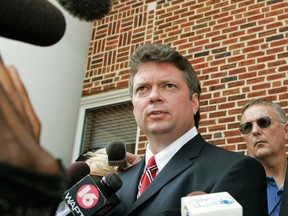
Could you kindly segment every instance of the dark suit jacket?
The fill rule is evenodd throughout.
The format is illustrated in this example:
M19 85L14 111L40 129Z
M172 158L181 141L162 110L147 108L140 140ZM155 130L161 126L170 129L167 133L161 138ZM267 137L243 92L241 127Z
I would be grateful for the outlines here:
M140 197L136 201L137 187L144 168L144 160L130 168L120 174L123 183L122 187L117 194L121 201L119 205L111 211L109 215L118 216L181 216L181 198L194 191L203 191L208 193L221 192L227 191L232 196L243 206L243 216L267 216L267 206L266 177L264 169L258 161L250 157L247 157L239 153L231 152L207 143L199 134L183 146L173 157L161 171Z
M288 216L288 165L286 171L286 176L284 184L283 192L280 206L280 211L279 216Z

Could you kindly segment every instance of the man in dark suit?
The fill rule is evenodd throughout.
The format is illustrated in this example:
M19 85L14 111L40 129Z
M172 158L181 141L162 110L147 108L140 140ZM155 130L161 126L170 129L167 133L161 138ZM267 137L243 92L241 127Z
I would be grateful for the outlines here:
M268 211L270 216L287 216L288 214L287 189L288 185L287 181L287 161L285 144L288 139L288 125L286 115L283 109L276 103L262 99L256 99L249 102L243 106L241 120L240 131L243 135L247 145L247 151L248 155L259 160L264 167L267 177L267 187Z
M279 216L287 216L288 214L288 166L286 169L286 175L284 185L282 197L280 207L280 211Z
M206 142L197 131L200 119L199 102L201 88L196 74L188 60L179 53L167 46L146 44L137 48L131 59L130 66L130 79L129 86L134 108L133 112L137 123L142 132L148 137L148 143L144 159L137 164L119 174L124 184L117 194L122 202L108 215L123 216L181 216L181 199L194 191L202 191L206 193L222 192L226 191L231 195L243 206L243 216L267 216L266 183L264 167L256 160L240 154L222 149ZM150 185L143 191L146 174L141 175L150 158L155 158L156 164L151 167L157 171L154 180L152 171L146 170L149 177Z

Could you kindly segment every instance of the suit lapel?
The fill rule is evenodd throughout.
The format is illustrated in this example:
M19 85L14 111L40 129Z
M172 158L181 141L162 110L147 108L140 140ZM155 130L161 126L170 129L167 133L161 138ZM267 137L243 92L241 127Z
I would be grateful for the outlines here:
M128 214L146 201L177 176L193 165L194 161L193 159L197 158L199 155L201 150L206 143L199 134L197 136L186 143L171 159L156 177L151 184L140 197L136 200ZM142 168L144 168L144 160L143 162ZM140 176L143 173L141 172ZM135 196L136 198L136 193Z
M127 203L127 206L132 206L136 200L136 198L138 190L138 185L142 174L144 169L145 164L145 160L143 158L142 160L138 162L138 163L131 167L122 174L124 174L123 177L122 181L125 182L126 182L126 184L122 186L122 194L119 195L125 199L125 203ZM121 177L121 172L120 175Z

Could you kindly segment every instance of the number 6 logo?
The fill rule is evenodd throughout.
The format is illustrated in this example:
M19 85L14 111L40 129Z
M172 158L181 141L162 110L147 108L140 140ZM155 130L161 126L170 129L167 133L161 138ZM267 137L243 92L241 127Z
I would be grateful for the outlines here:
M99 199L99 193L97 189L94 185L88 184L86 184L79 188L76 198L77 202L80 206L81 207L87 209L94 207L97 203Z

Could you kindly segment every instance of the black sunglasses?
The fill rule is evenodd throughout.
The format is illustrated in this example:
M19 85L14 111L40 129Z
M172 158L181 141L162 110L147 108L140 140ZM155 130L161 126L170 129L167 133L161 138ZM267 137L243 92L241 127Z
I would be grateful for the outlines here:
M269 118L271 117L266 116L262 117L256 120L257 125L261 128L266 128L270 126L271 124L271 120L273 119ZM244 135L249 133L251 132L253 127L253 123L251 122L246 122L242 124L241 124L239 128L240 132Z

